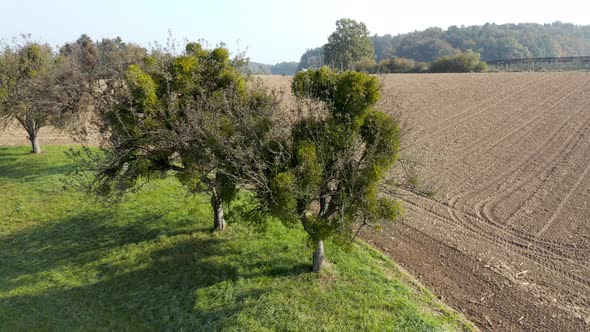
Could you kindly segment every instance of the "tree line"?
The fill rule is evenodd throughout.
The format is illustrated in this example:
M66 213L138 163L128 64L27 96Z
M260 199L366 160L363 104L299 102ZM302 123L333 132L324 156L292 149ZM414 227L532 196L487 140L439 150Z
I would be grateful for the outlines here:
M302 56L297 70L306 70L310 68L319 68L326 66L340 70L353 70L371 73L395 73L458 72L481 72L487 70L487 64L480 59L480 54L469 49L463 52L442 52L435 58L429 62L408 57L400 57L390 48L385 49L380 43L376 48L376 37L371 37L365 24L348 18L344 18L336 21L336 29L328 38L328 43L321 47L308 50Z
M241 71L248 74L259 75L294 75L297 71L299 63L295 62L281 62L274 65L270 65L261 63L253 62L249 62Z
M450 58L456 56L465 57L468 51L479 54L482 61L535 57L557 57L590 55L590 25L582 26L559 22L548 24L525 23L521 24L487 24L480 26L458 27L453 25L447 29L433 28L394 36L387 34L382 36L376 35L371 36L365 24L349 19L342 19L337 22L336 35L332 34L326 45L306 51L301 57L298 69L319 68L324 65L353 68L355 63L360 70L367 68L373 72L430 72L430 64L444 57ZM336 45L341 44L355 44L355 52L334 53L343 49ZM483 64L473 67L478 71ZM349 61L351 56L355 59L354 64ZM334 54L339 54L338 59L334 59ZM437 64L435 71L441 66Z
M69 155L77 164L75 176L77 187L92 196L115 202L140 189L147 182L167 176L175 176L188 192L209 195L213 212L212 229L221 231L227 227L225 212L230 202L240 200L238 193L247 192L249 197L238 213L241 219L260 224L275 222L302 226L315 249L312 257L313 271L319 272L324 265L324 240L333 239L336 245L349 245L362 228L398 219L402 213L401 203L380 195L380 188L398 156L401 129L397 119L374 108L380 97L380 81L367 73L322 68L298 73L293 79L291 90L297 99L296 107L297 118L290 122L285 120L285 111L277 95L251 77L240 72L246 61L240 55L232 58L226 48L205 49L199 43L188 43L179 54L162 47L149 51L116 38L95 42L83 34L77 41L65 44L57 52L47 45L28 41L5 48L0 55L0 114L4 122L17 120L29 133L33 152L40 153L37 141L38 128L48 124L70 129L82 141L89 133L80 129L88 118L101 134L100 148L71 149Z

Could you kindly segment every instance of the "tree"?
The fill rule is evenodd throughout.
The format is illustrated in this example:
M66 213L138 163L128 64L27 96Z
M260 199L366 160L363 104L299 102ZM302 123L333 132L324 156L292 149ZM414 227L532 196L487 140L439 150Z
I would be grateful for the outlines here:
M395 52L396 45L395 44L396 40L391 34L387 34L382 36L375 35L371 38L373 46L375 51L376 61L380 61L384 59L389 58L394 56Z
M38 154L41 150L38 139L39 130L43 127L49 125L64 127L71 123L72 119L78 115L85 104L87 90L83 89L80 80L80 75L70 58L62 56L56 56L49 46L31 42L25 40L24 44L11 47L6 47L0 55L0 123L6 125L16 120L26 131L31 144L33 153Z
M109 140L103 147L102 157L87 149L85 155L77 154L94 173L85 185L87 191L109 198L120 198L124 193L138 189L144 183L172 172L190 193L205 192L211 196L214 229L221 230L226 227L223 205L234 197L239 182L235 164L229 163L231 146L256 142L255 135L262 135L268 127L266 114L273 109L272 98L254 84L248 84L237 69L242 61L231 61L226 48L206 50L196 43L188 43L184 54L179 56L157 52L148 57L144 66L131 65L125 74L125 82L115 104L99 115L104 131L109 132Z
M396 220L402 213L401 204L379 196L380 184L397 158L400 133L398 123L388 115L373 109L380 97L380 85L378 79L365 73L351 72L338 73L325 67L319 70L310 70L298 73L292 83L293 94L302 100L311 100L321 103L311 107L319 112L310 111L295 123L287 138L273 140L273 151L277 151L274 158L259 158L271 161L265 169L266 174L251 183L256 192L259 203L267 213L287 223L301 223L315 246L313 257L313 271L320 272L324 262L324 240L332 238L341 244L350 243L361 227L385 220Z
M309 49L301 56L299 64L296 71L301 71L307 69L318 69L324 66L325 63L324 58L324 47L317 47L319 48Z
M377 71L377 63L374 58L368 57L363 57L358 61L354 63L353 68L356 71L369 73L373 73Z
M378 67L378 73L402 73L415 72L419 72L420 70L415 61L405 58L393 57L395 58L386 58L379 62Z
M355 63L364 57L375 58L375 54L371 38L368 30L365 24L361 22L359 23L352 19L343 18L336 22L336 31L331 34L328 39L328 43L324 47L324 51L325 61L328 66L341 70L348 70L352 69Z
M455 49L446 41L430 37L423 39L414 39L408 38L403 41L402 42L397 50L396 56L408 58L418 61L423 61L428 62L433 61L444 56L452 55L459 52Z

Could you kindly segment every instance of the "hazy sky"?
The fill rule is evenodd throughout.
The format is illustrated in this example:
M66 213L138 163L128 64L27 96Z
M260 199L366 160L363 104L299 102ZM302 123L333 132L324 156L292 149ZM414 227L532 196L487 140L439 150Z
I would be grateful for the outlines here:
M252 61L272 64L281 61L297 61L305 50L325 43L329 34L335 29L334 24L337 19L347 17L365 22L372 34L398 34L435 26L445 28L451 25L478 25L486 23L519 23L524 22L547 23L558 21L580 24L590 24L590 0L533 1L503 0L478 1L440 0L418 0L379 1L375 0L341 1L300 0L290 1L268 0L246 1L222 0L210 1L168 0L44 0L0 0L0 39L7 40L22 33L30 33L34 39L55 45L76 39L83 32L94 38L121 36L124 40L133 41L148 47L153 40L165 41L170 29L178 40L188 39L193 40L204 39L213 44L224 41L232 51L245 50Z

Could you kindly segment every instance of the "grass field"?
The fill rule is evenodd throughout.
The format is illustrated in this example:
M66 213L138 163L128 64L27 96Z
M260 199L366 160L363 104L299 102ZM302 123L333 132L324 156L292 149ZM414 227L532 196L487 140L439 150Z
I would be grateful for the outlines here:
M28 147L0 148L0 331L60 330L254 330L330 331L391 330L420 331L447 330L472 330L471 325L439 302L427 291L415 283L392 262L365 244L357 244L347 253L327 243L327 253L331 265L320 276L309 272L311 253L301 229L272 225L262 234L236 221L224 232L211 233L211 214L206 197L187 196L174 179L149 184L139 193L117 206L105 206L62 186L72 163L64 156L65 147L46 146L43 155L30 155Z

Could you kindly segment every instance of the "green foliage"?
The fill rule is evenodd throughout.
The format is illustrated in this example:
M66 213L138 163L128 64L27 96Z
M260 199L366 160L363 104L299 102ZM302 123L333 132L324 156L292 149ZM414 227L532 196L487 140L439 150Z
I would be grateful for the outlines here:
M322 67L321 69L315 70L309 70L297 73L293 79L291 87L294 95L301 98L304 97L319 99L325 102L332 102L335 94L337 74L333 71L326 67Z
M156 89L156 84L153 79L136 65L131 65L128 70L126 77L126 81L132 97L136 102L137 110L142 113L149 113L155 107L157 102Z
M104 148L104 158L94 158L91 153L77 156L86 161L83 165L95 172L95 177L84 183L86 190L106 198L120 199L125 193L134 191L152 179L164 176L169 172L175 172L177 178L190 193L207 192L212 196L211 203L216 212L215 227L224 229L221 210L225 202L230 202L235 196L243 174L247 173L243 168L253 165L250 150L263 139L272 128L271 114L275 109L275 99L254 81L249 81L238 71L239 61L230 59L229 51L224 48L205 50L197 43L189 43L185 48L185 53L177 56L160 52L153 52L143 66L133 65L127 69L124 86L114 105L101 114L102 127L109 132L109 141Z
M128 92L113 109L107 111L103 120L106 126L111 129L113 145L107 149L106 164L98 171L105 175L102 179L104 189L101 194L111 194L110 190L131 190L139 178L144 178L173 169L179 170L178 177L191 192L210 188L202 183L210 181L205 169L213 167L211 163L216 150L215 144L233 134L232 124L226 114L216 113L223 104L219 101L221 96L234 96L239 104L248 103L244 80L231 63L228 50L220 48L209 51L205 50L197 43L189 43L186 47L186 54L177 57L153 55L145 68L135 65L129 66L125 78ZM198 116L200 121L206 118L211 111L218 121L205 123L198 133L188 131L187 122L193 120ZM227 184L219 183L222 188ZM204 114L193 114L200 111Z
M270 189L273 194L274 203L270 207L273 215L274 215L281 220L290 223L298 219L291 213L297 209L297 197L295 177L292 172L282 172L275 175L271 180L270 185Z
M362 121L362 118L368 111L372 107L377 103L380 98L380 82L375 76L371 76L364 73L356 72L345 72L338 77L334 99L334 104L332 110L332 114L341 118L351 118L358 121Z
M369 73L374 72L375 68L377 65L377 63L373 57L363 57L358 61L354 64L353 69L356 71L363 72L367 72Z
M405 57L417 61L432 62L443 56L448 56L471 49L481 54L484 60L492 60L534 57L555 57L587 55L589 43L590 25L582 26L559 22L549 24L522 23L518 24L487 24L480 26L452 26L445 30L438 28L434 28L393 36L389 35L379 36L375 35L371 38L378 61L393 57Z
M422 72L426 71L423 64L410 59L398 57L394 57L392 58L386 58L380 61L377 66L378 66L376 71L380 73L415 73Z
M19 54L18 63L20 75L27 78L34 78L39 72L44 71L49 64L51 57L48 53L52 51L46 47L42 48L40 44L31 43L33 44L28 44L18 51Z
M365 24L361 22L359 23L352 19L343 18L336 22L336 30L328 38L328 43L323 47L325 60L326 65L341 70L349 70L354 68L355 63L366 57L373 59L375 58L374 49L370 39L369 32Z
M294 78L292 84L293 93L299 98L319 101L327 114L310 115L299 120L292 129L290 138L293 157L279 166L275 177L271 181L271 195L267 197L265 202L271 212L280 211L280 217L300 221L311 239L318 240L334 237L339 244L349 242L353 233L352 227L355 222L376 223L386 220L396 220L401 214L401 205L397 203L386 203L378 194L379 185L397 158L400 137L398 123L388 115L373 109L380 97L380 84L376 77L360 72L338 72L325 68L300 72Z
M241 71L248 74L257 75L294 75L298 70L299 62L283 62L272 65L265 64L253 62L248 62L246 68L241 68Z
M17 121L27 133L35 154L40 152L37 137L40 129L45 126L51 124L58 126L77 109L80 93L76 89L72 92L63 88L71 81L72 73L69 69L68 62L54 54L50 47L25 40L23 44L5 48L0 53L0 127L12 124L13 121Z
M402 40L398 48L396 49L395 56L403 57L412 59L416 61L429 62L433 61L442 57L449 56L459 53L460 51L451 46L447 41L429 37L425 37L425 39L415 40L409 38Z
M237 219L235 226L223 232L211 233L209 225L211 214L207 197L188 195L173 177L148 183L136 197L117 206L101 206L74 191L63 189L63 180L75 165L63 155L66 147L48 146L44 154L32 157L24 147L0 147L0 331L92 331L101 329L117 331L187 330L202 331L303 331L307 330L338 331L397 330L404 331L464 331L472 326L415 282L389 259L361 242L347 252L335 247L330 250L331 270L319 275L308 272L308 258L311 252L305 243L306 233L299 227L284 227L278 223L270 224L265 233L252 232Z
M430 71L436 73L449 73L456 72L454 73L471 72L480 72L487 71L487 64L480 60L480 54L469 50L460 54L453 56L444 57L432 63L430 67Z

